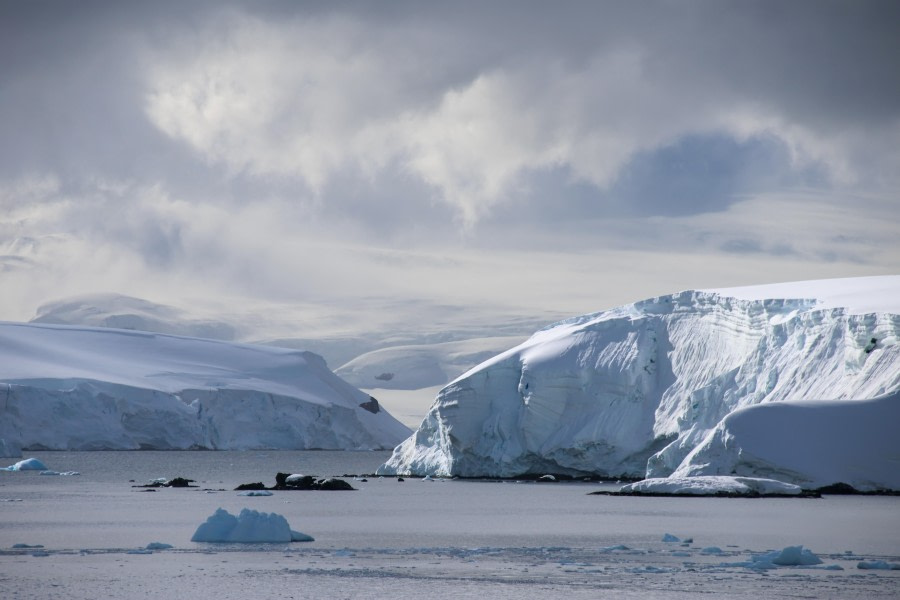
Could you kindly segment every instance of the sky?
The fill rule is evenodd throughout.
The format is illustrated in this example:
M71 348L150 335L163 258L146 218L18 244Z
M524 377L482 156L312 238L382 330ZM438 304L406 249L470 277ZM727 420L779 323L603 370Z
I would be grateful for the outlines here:
M531 2L70 2L0 1L0 320L29 320L44 302L85 294L124 294L203 312L266 315L290 329L324 322L360 331L386 323L543 320L594 311L677 290L900 273L900 5L890 0Z

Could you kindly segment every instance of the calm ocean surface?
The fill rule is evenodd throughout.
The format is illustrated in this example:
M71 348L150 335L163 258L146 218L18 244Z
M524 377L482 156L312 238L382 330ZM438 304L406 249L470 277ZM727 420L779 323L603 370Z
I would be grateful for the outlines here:
M53 451L49 452L26 452L25 456L38 458L54 471L77 471L90 480L107 483L134 481L140 483L161 477L173 478L179 476L195 480L200 483L219 484L233 487L241 483L261 481L268 486L274 485L276 472L300 473L312 475L331 476L371 474L391 455L390 451L366 452L331 451L106 451L84 452ZM12 463L19 459L8 459Z
M900 571L861 571L855 566L862 560L900 561L900 496L831 496L818 499L637 498L588 495L602 486L584 482L562 483L398 480L391 478L348 479L356 492L277 492L267 497L243 497L233 490L239 484L259 481L271 486L278 471L324 476L371 474L389 456L388 452L271 451L228 452L133 452L28 452L55 471L80 471L80 476L42 476L35 472L0 472L0 591L3 598L170 598L167 580L182 577L179 590L194 598L243 598L245 585L261 586L256 591L294 598L332 597L337 584L346 598L418 597L421 585L441 584L427 595L434 598L491 597L503 598L692 597L693 590L720 597L900 598ZM237 515L244 507L283 515L294 529L314 536L315 543L223 546L190 542L191 534L219 507ZM832 570L780 569L773 573L738 567L755 553L800 544L819 555ZM132 486L161 477L193 478L199 487L187 489L163 488L150 492ZM146 557L130 552L157 540L175 548ZM667 532L689 542L670 544L661 541ZM13 549L14 544L42 545L39 551ZM721 549L721 555L703 552L710 546ZM608 552L603 549L620 546L629 550Z

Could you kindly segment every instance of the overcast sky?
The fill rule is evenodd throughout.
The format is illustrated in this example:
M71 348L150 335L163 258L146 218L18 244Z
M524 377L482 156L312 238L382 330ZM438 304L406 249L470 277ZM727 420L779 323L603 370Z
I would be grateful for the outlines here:
M111 291L178 305L323 304L338 311L372 297L409 304L408 319L429 318L415 306L452 306L464 314L576 314L683 289L900 272L900 3L895 1L473 2L61 2L1 0L0 22L0 319L28 320L42 302L77 294Z

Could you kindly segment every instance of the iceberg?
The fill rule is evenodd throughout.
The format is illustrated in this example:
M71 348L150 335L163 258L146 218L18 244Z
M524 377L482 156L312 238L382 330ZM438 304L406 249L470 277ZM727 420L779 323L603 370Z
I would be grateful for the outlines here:
M529 340L476 366L443 388L416 432L397 447L378 473L444 476L503 477L549 473L608 477L661 478L674 474L744 475L802 485L832 478L806 472L808 460L787 461L790 452L826 450L796 429L793 450L783 450L768 418L775 405L812 401L820 408L838 402L843 408L816 418L848 431L863 431L868 420L867 403L900 392L900 275L805 282L733 289L684 291L562 321L537 332ZM828 455L867 456L869 468L863 477L851 477L850 467L831 474L848 483L897 489L896 469L886 469L890 457L900 454L900 438L879 428L854 451L857 434L830 436ZM755 407L753 426L741 428L744 416L723 424L723 419L747 407ZM767 445L771 451L753 459L740 448L744 442L755 449Z
M10 447L57 450L206 449L319 449L352 450L392 449L410 430L382 409L372 410L371 397L334 375L320 356L306 351L127 330L44 324L0 323L0 437Z
M816 555L801 545L786 547L780 551L774 551L758 555L752 557L753 562L760 563L770 563L779 566L809 566L821 564L822 560Z
M25 471L29 470L38 471L48 471L48 467L41 461L35 458L28 458L7 467L3 470L10 471Z
M286 519L281 514L261 512L244 508L237 517L233 515L220 508L198 527L191 539L194 542L225 543L285 543L295 541L314 541L312 537L302 533L291 530Z

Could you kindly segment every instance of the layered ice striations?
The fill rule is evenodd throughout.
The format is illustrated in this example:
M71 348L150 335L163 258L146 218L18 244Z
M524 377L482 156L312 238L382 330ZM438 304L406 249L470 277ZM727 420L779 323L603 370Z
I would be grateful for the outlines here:
M301 351L123 330L55 325L0 323L0 439L6 447L61 450L138 449L391 449L410 432L384 410L371 410L371 397L338 378L318 355Z
M714 292L688 291L563 321L538 332L524 343L485 362L443 388L419 429L398 447L380 472L418 475L510 477L550 472L577 475L664 477L687 466L685 459L712 434L725 417L739 409L765 403L814 399L841 400L874 398L900 389L900 315L889 313L855 314L838 307L824 307L814 299L741 299ZM718 468L694 466L692 474L719 475ZM767 444L764 426L757 436L761 445Z

